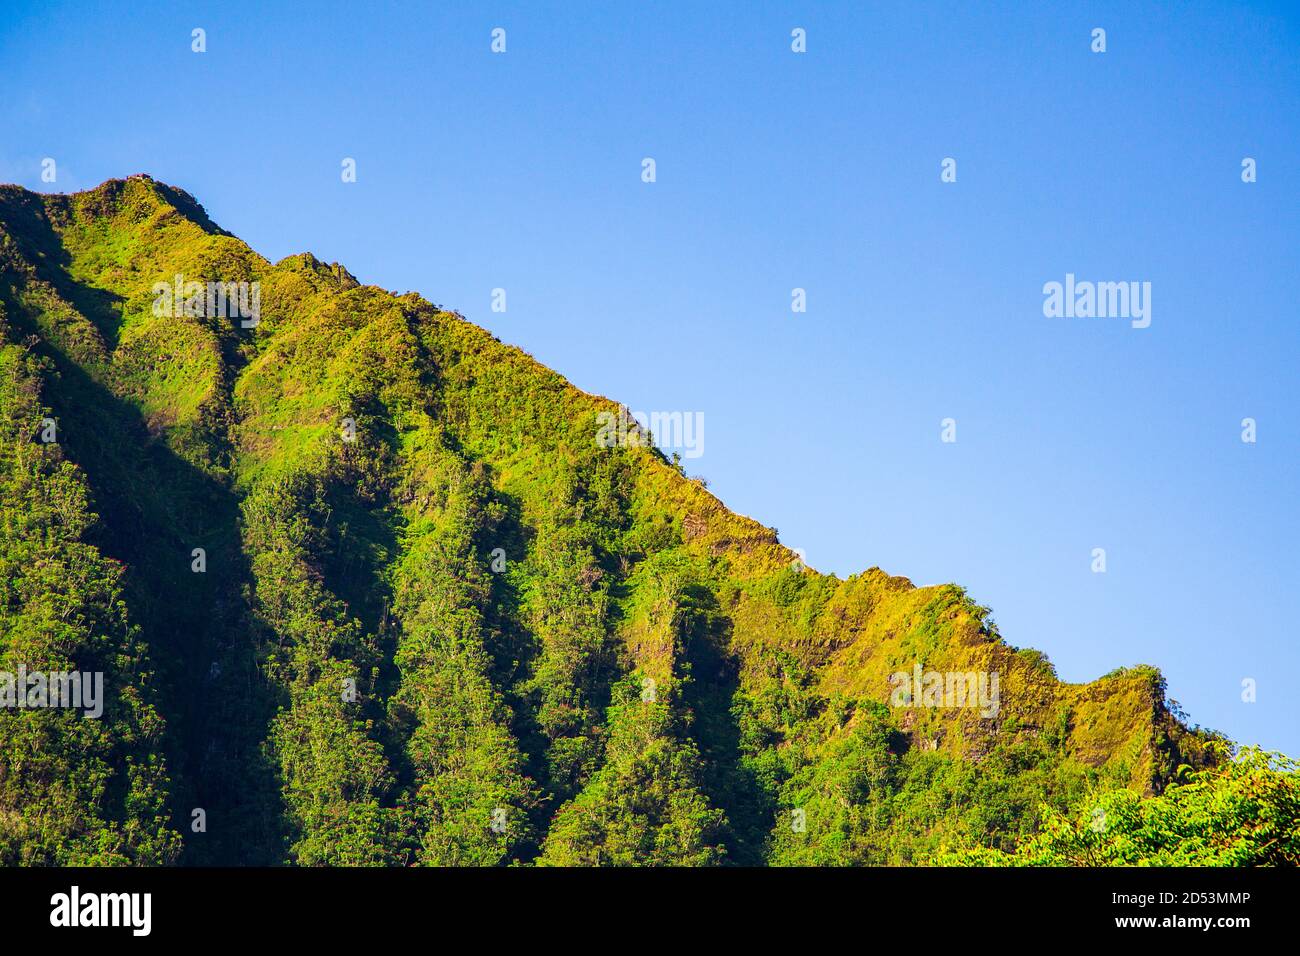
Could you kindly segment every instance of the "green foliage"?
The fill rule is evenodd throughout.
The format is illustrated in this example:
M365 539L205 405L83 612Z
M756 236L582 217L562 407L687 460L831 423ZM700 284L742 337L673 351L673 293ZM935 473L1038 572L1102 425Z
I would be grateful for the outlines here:
M608 713L608 739L604 762L586 788L557 814L538 862L543 865L688 866L719 864L725 854L718 841L726 817L711 806L699 787L700 764L698 751L690 739L683 739L680 715L673 712L671 684L657 684L655 701L643 700L641 677L635 673L619 683Z
M1016 650L1018 655L1029 662L1035 668L1054 678L1057 677L1055 667L1044 652L1030 648Z
M57 445L34 442L47 413L39 404L38 384L43 365L16 345L0 346L0 499L5 505L0 523L0 670L12 675L24 666L28 672L72 671L103 672L103 715L97 719L67 708L0 711L0 865L29 864L76 865L125 864L158 865L176 860L180 839L168 824L166 806L169 784L165 762L156 751L164 729L153 703L152 675L137 630L129 624L119 584L121 569L84 540L98 518L89 509L85 486L77 469L60 455Z
M772 529L732 513L655 449L597 445L597 415L614 409L455 315L412 295L392 296L306 254L272 265L211 223L192 197L142 176L65 198L0 187L0 670L39 665L104 670L109 693L103 721L51 710L0 714L0 863L236 863L320 865L832 865L1055 861L1295 862L1293 771L1242 760L1164 790L1181 763L1213 768L1212 735L1186 728L1154 668L1124 669L1085 687L1060 684L1044 654L1006 647L988 613L954 585L923 589L874 569L844 581L797 566ZM1004 707L997 716L889 708L889 673L913 665L1001 673ZM223 317L154 315L151 287L178 274L195 281L259 281L263 316L254 330ZM1097 800L1114 821L1114 847L1078 827ZM57 446L34 440L47 414L60 422ZM207 809L210 833L189 827L193 807ZM195 547L208 555L203 574L189 565Z
M508 861L534 840L529 813L538 805L539 790L524 772L524 756L510 730L511 715L493 681L484 608L490 599L491 585L479 554L482 540L500 515L481 469L468 468L442 447L436 436L418 446L411 456L409 482L402 496L421 502L404 530L403 555L394 572L394 614L402 624L394 659L401 673L400 685L389 701L390 720L398 737L404 739L410 783L407 799L420 848L419 861L434 865L489 865Z
M1036 866L1300 866L1300 765L1284 756L1244 747L1235 757L1209 769L1189 772L1157 797L1145 799L1127 789L1101 789L1065 811L1043 806L1040 827L1010 851L968 846L940 854L938 862L955 865Z
M321 530L326 520L326 479L298 474L267 480L244 504L245 540L255 584L254 614L267 635L265 672L270 683L280 688L285 702L273 722L267 745L281 771L285 809L292 837L291 859L304 864L383 864L397 861L394 831L399 828L398 812L387 803L394 781L365 705L377 675L378 653L376 641L325 586L315 555L323 549Z

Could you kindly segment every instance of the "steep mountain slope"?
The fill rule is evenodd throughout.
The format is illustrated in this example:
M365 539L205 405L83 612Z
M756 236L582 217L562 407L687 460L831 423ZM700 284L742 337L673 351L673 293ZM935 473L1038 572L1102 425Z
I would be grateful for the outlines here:
M1159 673L1143 666L1084 685L1061 684L1042 654L1009 647L957 586L919 587L874 568L843 581L802 568L769 528L735 514L651 447L598 445L598 414L618 406L580 391L518 350L413 294L394 296L304 254L271 264L215 225L189 195L141 175L66 197L0 186L0 588L3 667L105 669L112 691L103 722L28 710L0 719L0 861L409 864L874 863L920 862L952 840L1005 849L1033 829L1038 804L1066 807L1100 784L1157 792L1181 763L1205 764L1208 741L1171 716ZM921 672L998 674L997 712L968 707L900 706L890 675ZM261 314L254 328L232 316L155 308L157 282L257 282ZM42 420L57 422L57 442L41 440Z

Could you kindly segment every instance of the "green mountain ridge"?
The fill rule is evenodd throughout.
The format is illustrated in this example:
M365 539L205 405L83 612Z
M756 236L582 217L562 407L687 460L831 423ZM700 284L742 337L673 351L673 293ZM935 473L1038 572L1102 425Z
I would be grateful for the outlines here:
M0 668L103 670L109 691L102 721L46 709L0 715L0 863L402 865L882 864L990 861L1041 835L1044 812L1071 814L1096 794L1130 793L1137 807L1157 807L1171 783L1224 766L1222 740L1182 722L1153 667L1125 668L1085 685L1061 683L1043 654L1005 644L984 609L953 584L922 588L875 568L843 580L803 568L770 528L736 514L652 447L598 445L598 416L619 406L581 391L516 348L412 293L394 296L306 253L270 263L213 223L192 196L142 175L66 196L0 186L0 631ZM154 314L155 283L187 280L259 283L261 317L252 329L227 316ZM998 708L899 706L892 674L926 672L998 675Z

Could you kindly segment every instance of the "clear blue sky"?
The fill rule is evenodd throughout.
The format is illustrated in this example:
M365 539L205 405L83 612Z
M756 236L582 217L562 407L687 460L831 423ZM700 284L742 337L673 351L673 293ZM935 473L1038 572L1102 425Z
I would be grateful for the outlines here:
M216 220L272 260L303 250L343 263L364 282L421 293L518 344L583 388L646 410L703 411L706 453L688 464L731 507L772 525L818 569L846 575L875 564L922 584L956 581L989 606L1009 642L1046 650L1066 680L1089 680L1120 664L1156 663L1194 721L1300 756L1300 642L1296 609L1300 562L1300 269L1300 15L1295 4L918 4L736 3L322 4L317 12L262 11L263 4L7 3L0 12L0 180L67 192L140 171L190 190ZM1152 327L1136 331L1125 320L1044 318L1042 286L1070 272L1082 279L1152 282ZM808 313L791 314L790 289L807 288ZM58 160L58 184L40 183L40 160ZM489 311L492 288L508 289L508 313ZM507 54L490 53L490 30L507 29ZM807 29L807 54L790 52L792 28ZM1240 441L1242 418L1258 420L1258 443ZM1258 183L1241 182L1242 158L1258 160ZM1091 573L1092 548L1107 549L1107 574ZM340 161L357 159L358 182L341 183ZM958 182L940 183L943 158L957 159ZM939 441L944 417L957 419L957 443ZM1092 28L1107 29L1107 52L1090 52ZM207 53L191 53L192 28L207 30ZM1258 681L1257 703L1241 702L1242 678ZM640 181L645 156L657 159L657 183Z

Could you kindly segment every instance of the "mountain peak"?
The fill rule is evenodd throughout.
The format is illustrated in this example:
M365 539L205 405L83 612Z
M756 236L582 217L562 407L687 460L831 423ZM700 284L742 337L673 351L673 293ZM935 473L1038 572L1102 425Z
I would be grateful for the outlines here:
M781 823L796 808L836 816L850 793L930 794L923 827L905 813L854 836L858 863L922 859L958 832L996 843L1005 836L967 811L972 766L1024 817L1099 782L1154 793L1184 764L1210 761L1209 739L1172 716L1158 672L1138 668L1081 686L1061 683L1043 654L1008 646L982 609L954 584L923 588L874 568L843 580L811 571L761 523L736 514L631 429L603 443L601 421L621 406L580 390L518 349L416 295L393 296L306 252L271 263L215 224L189 193L140 174L61 197L0 188L0 424L12 435L55 434L4 458L4 507L27 509L43 531L0 540L0 557L33 569L87 567L95 583L68 596L82 622L53 642L42 584L12 613L32 661L96 660L112 673L114 736L87 759L118 767L159 758L99 826L61 817L59 840L30 831L24 851L48 859L95 860L106 828L127 830L112 858L164 863L183 851L172 821L197 804L233 822L186 858L204 862L487 863L516 861L797 862L813 851ZM156 288L180 277L223 297L181 295L162 309ZM815 823L826 854L849 821ZM138 806L170 807L142 821ZM49 802L28 794L32 814Z

